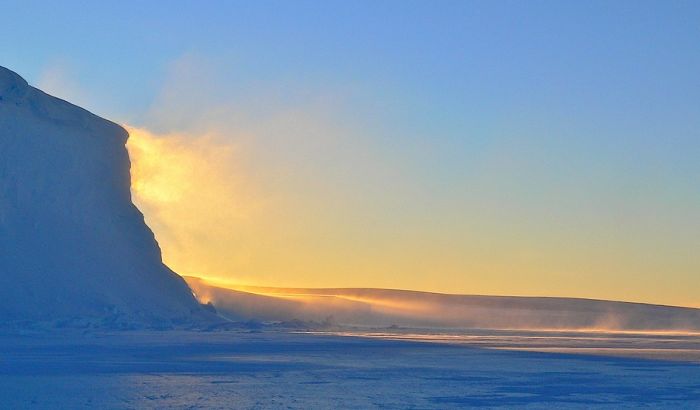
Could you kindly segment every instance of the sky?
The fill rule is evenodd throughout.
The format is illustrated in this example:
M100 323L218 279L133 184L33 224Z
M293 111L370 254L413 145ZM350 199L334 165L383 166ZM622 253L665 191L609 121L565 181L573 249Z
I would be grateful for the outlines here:
M179 273L250 285L297 287L382 287L455 293L603 298L700 307L700 75L700 3L689 1L628 1L606 2L430 1L90 2L2 1L0 64L22 74L32 84L129 128L134 199L159 239L166 262Z

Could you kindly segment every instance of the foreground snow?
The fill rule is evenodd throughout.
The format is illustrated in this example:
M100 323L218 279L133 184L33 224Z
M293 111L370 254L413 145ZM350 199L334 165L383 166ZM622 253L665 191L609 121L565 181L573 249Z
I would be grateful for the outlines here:
M635 408L647 405L654 408L700 408L700 365L687 361L657 361L645 359L497 350L478 348L479 343L457 343L435 343L396 339L396 333L374 333L371 338L283 331L241 329L222 332L182 332L48 333L0 334L0 392L3 408L420 408L489 407L546 408ZM622 350L641 344L647 347L657 337L656 348L698 350L698 338L687 337L680 343L659 336L645 337L643 343L630 336ZM483 334L480 340L502 341L500 348L515 347L507 340L518 340L517 335ZM581 346L589 338L583 337L571 343ZM604 337L588 344L605 345ZM537 338L539 344L546 345L546 335Z

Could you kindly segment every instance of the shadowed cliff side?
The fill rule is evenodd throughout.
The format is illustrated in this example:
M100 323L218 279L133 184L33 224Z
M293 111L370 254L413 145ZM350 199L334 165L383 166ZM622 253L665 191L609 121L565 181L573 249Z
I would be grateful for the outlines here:
M130 162L125 146L128 135L124 128L30 86L16 74L0 66L0 322L37 321L74 325L118 327L144 326L166 327L209 319L210 314L202 310L184 281L162 263L160 250L152 232L144 222L143 216L131 202L130 187Z

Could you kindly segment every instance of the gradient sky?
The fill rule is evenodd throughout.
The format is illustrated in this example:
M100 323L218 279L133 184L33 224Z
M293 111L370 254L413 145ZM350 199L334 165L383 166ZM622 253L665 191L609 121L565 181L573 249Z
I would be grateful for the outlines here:
M166 261L180 273L260 285L389 287L460 293L592 297L700 306L700 3L691 1L543 2L498 1L236 2L58 2L4 1L1 29L0 64L22 74L30 83L134 129L135 198L160 240Z

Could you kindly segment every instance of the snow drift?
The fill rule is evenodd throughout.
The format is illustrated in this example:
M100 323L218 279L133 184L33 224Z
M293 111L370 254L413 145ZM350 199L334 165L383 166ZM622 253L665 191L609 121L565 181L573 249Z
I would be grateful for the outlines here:
M497 329L545 330L636 331L700 332L700 309L624 302L572 298L457 295L402 290L337 288L321 289L257 287L238 287L231 289L215 286L201 279L186 277L187 281L200 299L212 303L221 314L234 319L254 319L266 321L287 321L296 320L328 323L331 317L333 323L363 326L389 326Z
M159 247L138 209L130 201L130 162L125 146L129 134L119 126L32 87L16 74L0 66L0 321L55 321L111 326L169 326L207 317L184 281L163 264Z

